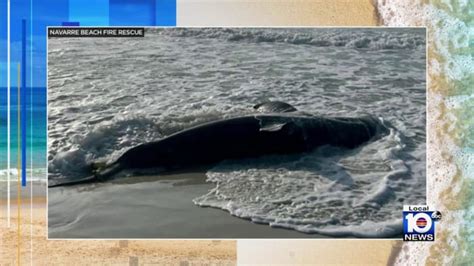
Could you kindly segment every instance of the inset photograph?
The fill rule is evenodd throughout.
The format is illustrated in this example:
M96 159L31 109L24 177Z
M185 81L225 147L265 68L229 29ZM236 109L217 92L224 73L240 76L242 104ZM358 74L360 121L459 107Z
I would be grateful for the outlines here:
M48 238L53 239L84 238L140 238L401 238L403 205L426 204L426 32L425 28L145 28L144 37L49 37L48 46Z

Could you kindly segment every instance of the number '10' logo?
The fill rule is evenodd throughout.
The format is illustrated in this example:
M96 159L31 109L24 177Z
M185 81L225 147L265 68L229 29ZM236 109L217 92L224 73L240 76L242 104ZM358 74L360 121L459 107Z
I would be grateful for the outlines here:
M426 233L432 230L433 222L431 218L431 216L426 213L421 212L416 214L412 213L408 213L405 217L405 218L407 222L407 232L405 233L419 233L421 234Z

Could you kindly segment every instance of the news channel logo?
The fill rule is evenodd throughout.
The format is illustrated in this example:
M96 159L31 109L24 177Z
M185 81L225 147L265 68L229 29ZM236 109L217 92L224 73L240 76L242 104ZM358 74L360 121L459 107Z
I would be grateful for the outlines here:
M435 210L427 205L404 205L403 212L403 231L404 229L403 238L404 241L435 241L435 226L436 222L442 218L441 212Z

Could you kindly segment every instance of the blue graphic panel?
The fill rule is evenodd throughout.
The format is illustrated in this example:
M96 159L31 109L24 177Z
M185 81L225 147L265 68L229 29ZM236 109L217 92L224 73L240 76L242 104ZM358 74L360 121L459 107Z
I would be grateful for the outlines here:
M80 23L79 22L75 22L70 21L66 22L62 22L62 26L69 27L73 27L71 26L77 27L75 26L80 26Z
M156 25L156 16L155 11L156 9L155 0L110 0L109 5L109 19L110 25L115 26L151 26Z
M69 0L69 20L72 22L78 22L80 26L105 26L109 25L109 0Z
M163 26L176 26L176 0L156 0L156 25Z
M0 1L0 172L2 169L6 169L7 165L6 159L7 147L6 138L7 140L7 112L6 108L7 102L7 88L6 90L7 82L7 41L7 1Z

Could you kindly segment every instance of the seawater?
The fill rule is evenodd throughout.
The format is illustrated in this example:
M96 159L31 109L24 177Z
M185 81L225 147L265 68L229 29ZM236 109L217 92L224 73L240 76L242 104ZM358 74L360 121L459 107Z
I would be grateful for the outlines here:
M46 157L46 88L35 87L35 88L27 88L26 100L27 104L26 113L21 113L21 115L26 115L26 141L27 163L28 180L32 179L37 180L46 180L46 166L47 162ZM18 154L22 152L18 150L18 126L17 119L18 115L17 96L17 87L11 87L10 112L10 175L11 180L17 180ZM8 127L7 96L7 88L0 88L1 93L0 96L0 181L7 180L8 141L7 132Z
M390 237L401 234L400 212L403 204L425 204L426 182L426 80L425 30L421 28L409 29L243 29L148 29L143 39L53 39L49 40L48 54L49 106L49 179L77 178L85 175L89 164L96 161L111 162L128 149L143 142L156 140L178 131L204 122L252 113L252 105L269 100L279 100L287 102L304 112L316 115L353 117L371 115L391 127L388 135L354 150L344 150L326 146L307 154L284 156L268 156L250 160L224 161L205 173L215 187L206 194L194 199L195 204L225 209L236 216L271 225L311 233L319 233L334 236Z

